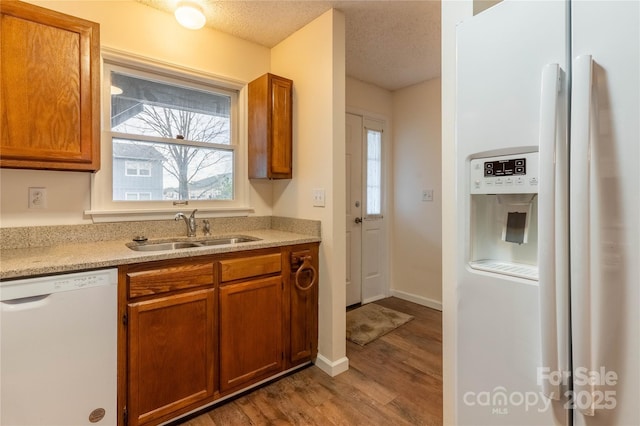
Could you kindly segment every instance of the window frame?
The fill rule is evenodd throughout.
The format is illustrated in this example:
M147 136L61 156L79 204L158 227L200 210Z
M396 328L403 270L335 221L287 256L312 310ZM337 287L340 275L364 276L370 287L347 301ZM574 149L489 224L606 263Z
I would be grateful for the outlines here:
M176 212L197 209L200 216L208 217L225 216L245 216L254 210L249 206L249 182L247 172L247 134L246 130L247 110L247 83L220 77L183 67L109 49L102 49L102 113L101 150L102 168L91 177L91 209L84 212L95 222L110 222L172 218ZM213 200L113 201L113 174L112 141L123 134L111 131L111 71L122 72L127 74L197 89L212 90L231 97L230 113L231 117L229 145L207 145L212 148L221 148L232 151L234 164L233 200ZM139 136L138 140L144 140L145 136Z

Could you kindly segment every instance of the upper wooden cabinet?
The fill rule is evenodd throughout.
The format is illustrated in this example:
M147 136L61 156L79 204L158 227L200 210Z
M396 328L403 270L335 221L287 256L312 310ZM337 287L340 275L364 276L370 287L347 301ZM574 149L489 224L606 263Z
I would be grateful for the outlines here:
M248 108L249 118L248 138L249 178L274 179L292 179L292 93L293 81L288 79L271 74L266 74L248 84Z
M95 171L100 167L99 124L100 96L99 25L95 23L18 1L1 1L0 6L1 23L0 36L1 43L0 64L0 167L61 170Z

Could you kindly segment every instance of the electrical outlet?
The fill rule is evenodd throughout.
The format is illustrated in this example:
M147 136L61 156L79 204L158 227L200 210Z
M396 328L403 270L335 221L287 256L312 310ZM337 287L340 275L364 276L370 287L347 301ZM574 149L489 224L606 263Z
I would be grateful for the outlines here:
M316 207L325 207L325 190L323 189L314 189L313 192L313 206Z
M434 191L431 189L427 190L423 190L422 193L422 201L425 202L429 202L433 201Z
M28 209L43 209L47 208L47 193L46 188L42 187L29 187L28 192Z

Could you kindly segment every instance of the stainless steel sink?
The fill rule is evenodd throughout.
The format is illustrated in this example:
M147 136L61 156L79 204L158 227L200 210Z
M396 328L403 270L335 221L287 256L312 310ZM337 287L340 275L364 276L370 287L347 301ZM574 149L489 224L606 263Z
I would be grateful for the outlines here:
M248 242L260 240L258 239L250 237L230 237L228 238L219 238L200 241L201 244L205 246L219 245L243 243Z
M178 240L180 241L163 240L157 242L127 243L126 246L132 250L137 251L165 251L189 248L193 248L222 245L246 243L261 240L258 238L243 236L231 236L229 237L222 237L189 241Z
M160 243L135 244L127 245L131 249L137 251L161 251L181 249L186 248L199 247L203 246L201 244L189 242L164 242Z

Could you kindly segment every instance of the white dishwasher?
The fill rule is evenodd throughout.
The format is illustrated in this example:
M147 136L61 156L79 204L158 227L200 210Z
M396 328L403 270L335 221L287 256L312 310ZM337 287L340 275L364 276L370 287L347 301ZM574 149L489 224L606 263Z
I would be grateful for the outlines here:
M43 426L100 425L116 425L117 363L117 269L105 269L93 271L0 282L0 425L7 426L39 425Z

